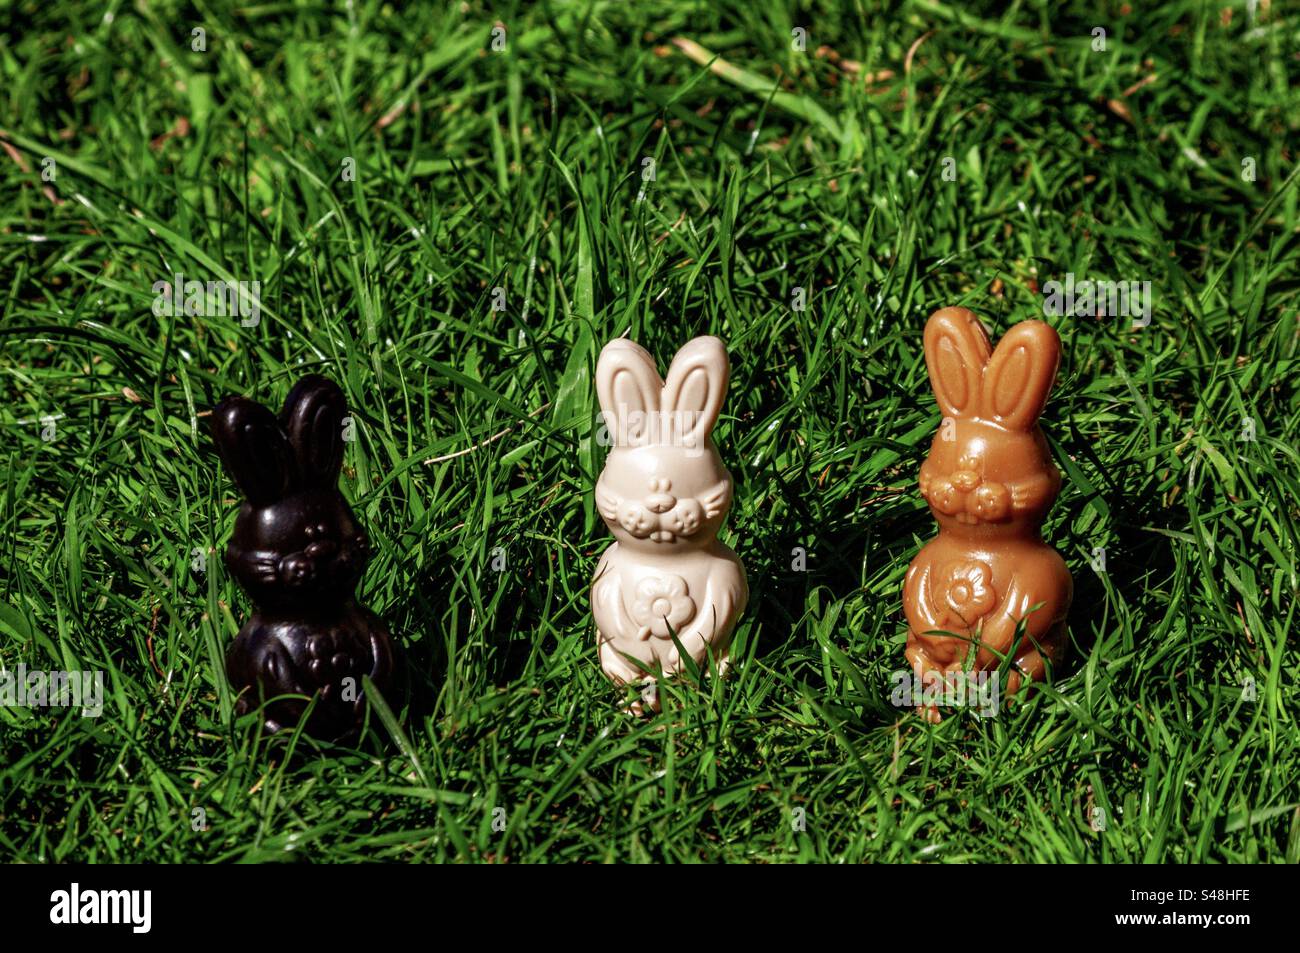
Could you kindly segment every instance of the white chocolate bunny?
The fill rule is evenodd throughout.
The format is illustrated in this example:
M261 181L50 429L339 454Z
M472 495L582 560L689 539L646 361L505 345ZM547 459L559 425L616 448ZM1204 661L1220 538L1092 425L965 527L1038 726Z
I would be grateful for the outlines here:
M730 368L724 344L717 337L698 337L679 350L664 381L648 351L628 339L614 339L601 351L596 374L597 395L613 446L594 490L597 509L617 539L601 557L593 581L591 598L602 670L617 684L646 683L643 699L658 710L655 675L673 676L685 667L672 636L702 669L709 651L719 672L725 670L731 633L749 598L745 573L736 553L715 538L732 500L733 483L710 437L726 393Z

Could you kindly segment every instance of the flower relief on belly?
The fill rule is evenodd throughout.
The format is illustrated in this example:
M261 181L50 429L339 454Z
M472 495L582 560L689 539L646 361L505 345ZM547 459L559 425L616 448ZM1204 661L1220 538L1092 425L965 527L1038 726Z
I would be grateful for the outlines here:
M938 569L929 588L929 597L934 617L940 628L951 631L964 628L973 629L979 620L991 612L997 603L998 595L992 584L992 570L986 562L973 558L950 561Z
M646 640L652 635L659 638L668 638L693 620L696 613L696 605L689 593L689 586L682 577L674 574L647 575L638 581L630 608L632 617L638 626L637 635L639 639Z

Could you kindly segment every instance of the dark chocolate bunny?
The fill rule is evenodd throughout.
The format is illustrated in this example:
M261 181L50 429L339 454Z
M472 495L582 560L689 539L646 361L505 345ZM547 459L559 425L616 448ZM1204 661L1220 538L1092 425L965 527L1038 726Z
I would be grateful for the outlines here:
M355 590L369 558L369 541L337 487L343 456L344 395L333 382L313 374L295 384L278 419L263 405L242 397L227 397L214 410L211 423L217 449L226 468L245 495L226 554L226 564L255 606L226 655L227 675L239 695L237 710L242 715L265 701L265 725L271 732L296 725L308 704L303 696L320 695L305 730L318 738L343 739L355 734L366 711L361 676L368 675L382 692L393 668L389 635L379 617L355 601Z

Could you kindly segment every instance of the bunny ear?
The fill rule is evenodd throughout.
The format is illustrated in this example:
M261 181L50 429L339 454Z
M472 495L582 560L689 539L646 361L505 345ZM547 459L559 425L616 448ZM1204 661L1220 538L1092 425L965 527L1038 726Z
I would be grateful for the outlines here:
M729 363L725 345L717 337L706 336L693 339L680 349L671 364L664 387L662 405L666 416L671 415L674 423L673 435L683 446L698 448L709 435L718 418L726 393L729 375Z
M213 410L210 422L217 450L227 470L249 501L255 505L266 505L282 498L290 491L293 463L287 438L275 416L263 405L243 397L228 397Z
M297 382L286 399L281 418L296 464L300 484L306 488L332 488L336 486L343 460L342 424L346 413L346 401L339 387L331 381L319 375L308 375Z
M1028 429L1034 425L1045 406L1057 373L1060 357L1060 340L1057 332L1044 322L1037 320L1027 320L1015 325L1001 339L987 367L983 381L982 402L985 416L1009 428Z
M596 369L596 386L599 403L615 446L643 446L649 442L659 408L663 384L652 358L644 348L629 339L620 338L609 342L601 352Z
M938 310L928 319L924 333L924 350L931 385L943 414L952 417L970 417L978 415L980 409L982 373L991 353L988 335L976 316L968 309L951 307Z

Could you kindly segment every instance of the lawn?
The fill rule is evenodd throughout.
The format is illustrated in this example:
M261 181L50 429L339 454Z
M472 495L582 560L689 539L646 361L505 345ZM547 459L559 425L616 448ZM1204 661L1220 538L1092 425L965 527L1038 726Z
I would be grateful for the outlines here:
M916 861L1300 862L1297 599L1300 588L1300 186L1300 12L1290 3L613 2L225 5L17 0L0 26L0 666L104 672L104 712L0 706L0 857L24 861ZM994 336L1043 312L1048 281L1150 282L1149 316L1050 314L1065 351L1043 426L1065 481L1044 529L1075 575L1069 664L991 718L963 708L934 726L889 702L906 637L899 596L908 563L935 529L915 482L940 417L927 381L920 334L931 310L960 304L980 313ZM221 657L250 608L221 562L239 500L214 451L205 416L226 393L277 404L306 371L339 381L355 420L341 481L376 549L361 592L399 642L402 675L355 748L323 747L234 717ZM751 593L728 678L665 689L662 716L630 718L597 665L587 586L609 537L591 496L606 451L595 437L594 361L605 340L627 333L666 362L693 335L726 340L733 382L715 437L737 487L724 538L745 560ZM157 308L154 287L174 277L260 283L257 316Z

